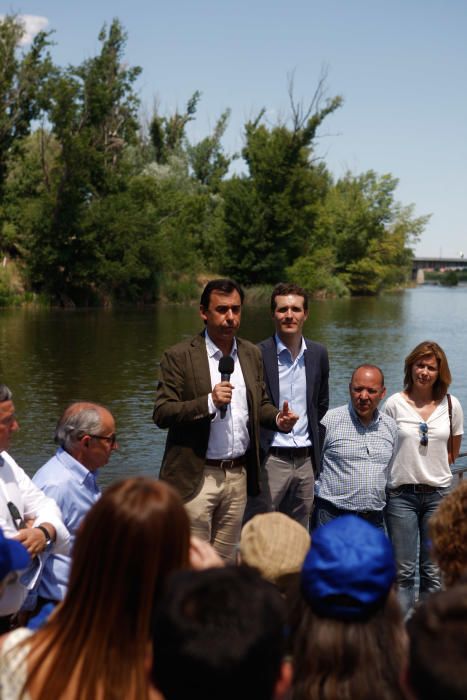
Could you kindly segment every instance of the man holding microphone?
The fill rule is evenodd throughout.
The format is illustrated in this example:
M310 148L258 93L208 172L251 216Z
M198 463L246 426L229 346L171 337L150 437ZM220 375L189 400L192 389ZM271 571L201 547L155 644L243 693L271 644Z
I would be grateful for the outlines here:
M193 534L209 542L224 560L232 561L239 538L247 494L256 495L259 491L259 426L286 432L291 430L298 418L285 401L281 411L272 405L265 392L261 354L254 344L236 337L240 324L244 293L234 280L216 279L207 284L201 296L200 315L205 325L203 332L174 346L165 352L161 361L161 374L157 389L153 420L161 428L168 428L167 441L159 477L174 485L182 496L191 520Z

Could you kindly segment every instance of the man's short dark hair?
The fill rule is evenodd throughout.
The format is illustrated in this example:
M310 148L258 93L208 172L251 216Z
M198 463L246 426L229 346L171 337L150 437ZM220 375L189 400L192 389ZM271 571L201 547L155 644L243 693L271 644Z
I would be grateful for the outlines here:
M271 296L271 312L274 313L276 306L275 300L277 296L284 296L292 294L303 297L303 307L306 312L308 309L308 294L303 288L296 284L292 283L283 283L281 282L276 285L273 290Z
M198 572L192 571L179 572L170 577L165 598L161 601L155 621L153 637L154 658L152 675L155 686L170 700L218 700L238 700L245 696L258 700L271 700L275 685L280 675L284 646L284 603L277 589L254 570L244 566L230 566Z
M217 291L227 295L235 291L239 293L242 305L244 300L244 292L240 285L232 279L224 278L217 279L214 279L207 283L201 295L200 304L204 309L208 309L212 291Z
M419 700L465 700L467 694L467 584L459 584L447 590L431 594L408 621L407 628L410 642L408 680L412 691Z

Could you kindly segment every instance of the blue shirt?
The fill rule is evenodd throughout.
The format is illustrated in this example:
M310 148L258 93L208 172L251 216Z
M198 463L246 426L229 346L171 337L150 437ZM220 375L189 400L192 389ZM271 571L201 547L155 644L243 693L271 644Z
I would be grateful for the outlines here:
M289 408L299 415L299 419L289 433L276 432L271 444L278 447L304 447L311 446L311 439L308 428L306 385L306 371L304 354L306 350L306 344L302 336L300 350L294 361L290 351L276 333L275 338L277 350L278 371L279 379L279 406L281 410L285 400L289 403Z
M38 470L33 479L34 484L40 488L46 495L51 497L55 500L62 512L63 520L70 533L71 549L73 546L77 530L82 520L90 508L99 498L101 494L94 474L76 460L67 452L60 447L52 458ZM63 600L68 582L70 564L71 560L69 556L61 555L50 555L45 563L42 577L37 590L38 595L51 600Z
M386 502L386 489L389 473L397 448L398 434L396 421L376 410L372 420L367 427L362 423L350 403L331 410L321 420L326 429L321 461L321 473L316 485L316 495L330 502L338 508L353 511L378 511L384 509Z

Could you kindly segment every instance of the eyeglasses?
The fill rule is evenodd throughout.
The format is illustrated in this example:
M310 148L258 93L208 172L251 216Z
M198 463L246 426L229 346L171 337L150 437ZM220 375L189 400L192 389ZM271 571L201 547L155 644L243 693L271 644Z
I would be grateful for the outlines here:
M109 436L105 436L92 434L88 434L89 437L100 440L103 440L109 443L109 444L112 448L116 443L117 439L116 433L114 433Z
M426 422L422 422L419 424L420 444L422 446L427 446L428 444L428 426Z

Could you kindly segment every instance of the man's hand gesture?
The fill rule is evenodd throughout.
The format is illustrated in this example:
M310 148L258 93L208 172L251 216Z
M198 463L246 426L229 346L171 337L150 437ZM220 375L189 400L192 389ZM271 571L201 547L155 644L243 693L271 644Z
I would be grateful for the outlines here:
M277 414L276 421L278 427L281 431L286 432L290 432L297 421L299 417L298 415L289 409L288 401L284 401L282 410Z

